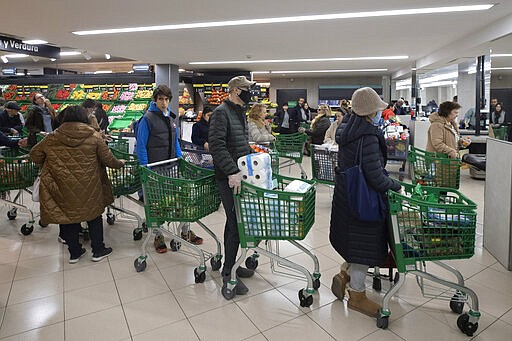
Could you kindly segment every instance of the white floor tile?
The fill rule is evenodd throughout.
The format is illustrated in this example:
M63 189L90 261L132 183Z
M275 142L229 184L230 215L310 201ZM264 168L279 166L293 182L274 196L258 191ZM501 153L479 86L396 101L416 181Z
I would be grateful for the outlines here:
M63 272L56 272L45 275L18 280L14 281L10 295L8 305L16 304L63 293Z
M199 340L190 323L188 320L182 320L177 322L170 324L164 326L145 333L140 334L133 337L133 341L147 341L164 340L171 339L174 334L179 340L188 341L199 341Z
M500 321L501 320L508 323L512 325L512 309L509 310L509 311L502 316L500 317Z
M39 258L28 259L19 261L16 271L15 279L17 280L43 275L50 273L58 272L63 270L63 261L61 255L57 254L57 255L44 256Z
M136 274L132 276L116 280L116 285L122 302L126 303L157 295L168 292L170 291L160 272L156 271L144 272L136 273Z
M64 341L64 322L60 322L55 324L44 327L31 330L26 332L2 339L2 341L39 341L43 340L60 341Z
M390 330L385 330L379 329L379 330L359 340L362 341L401 341L404 340L395 334Z
M506 340L511 338L512 332L512 325L506 323L501 321L497 321L491 325L491 326L484 330L475 338L472 340L479 341L485 341Z
M231 303L220 294L221 286L216 280L208 280L203 283L194 284L180 289L173 290L173 292L180 305L188 318L222 306Z
M78 289L114 280L108 263L104 261L90 266L85 267L81 267L64 272L64 290L69 291ZM78 262L83 261L88 261L87 259L83 258Z
M135 269L134 264L136 257L125 257L121 258L115 259L110 259L109 261L112 271L114 279L119 279L133 276L138 273ZM147 257L146 262L147 266L144 272L149 272L158 270L157 269L156 265L153 261L151 257Z
M496 317L499 317L509 310L512 306L512 297L508 295L505 295L479 283L471 279L469 279L466 283L468 287L475 291L478 297L479 301L480 309L487 312Z
M65 325L65 339L68 340L78 341L117 340L122 340L130 337L130 335L123 312L121 307L116 307L73 319L66 320Z
M259 331L250 320L236 304L232 303L227 305L190 318L190 322L198 336L200 340L205 341L228 340L240 340L259 334Z
M302 289L306 288L306 280L299 280L280 287L276 289L288 298L293 304L306 313L310 311L318 308L325 305L333 302L337 299L331 291L330 286L329 288L323 285L313 294L313 304L309 307L300 307L300 302L298 298L298 292Z
M12 287L12 282L3 282L5 283L0 283L0 308L6 306Z
M271 341L275 340L277 341L286 339L299 341L300 340L331 341L335 339L321 328L307 316L304 315L279 325L273 328L263 332L264 336Z
M100 284L91 286L81 289L65 292L64 296L65 310L65 316L67 320L114 307L120 305L119 296L114 282L107 282Z
M17 263L9 263L7 264L0 264L0 272L3 276L0 276L0 284L4 283L9 282L9 283L13 281L15 274L17 270ZM1 249L0 251L0 256L1 254Z
M489 268L488 268L472 277L471 279L483 285L493 289L501 294L506 295L512 297L512 289L510 284L512 280L512 272L506 273L502 272Z

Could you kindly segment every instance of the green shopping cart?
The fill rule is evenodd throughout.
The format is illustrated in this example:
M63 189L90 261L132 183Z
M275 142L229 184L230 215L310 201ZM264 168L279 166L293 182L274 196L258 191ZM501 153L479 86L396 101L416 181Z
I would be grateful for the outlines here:
M412 168L411 174L414 181L416 183L427 186L444 187L458 189L460 184L460 172L461 160L457 158L449 158L446 154L429 152L411 146L408 156L408 160Z
M241 254L232 269L237 269L245 259L245 266L250 269L256 269L258 265L258 258L260 254L264 255L283 264L287 267L303 274L307 281L307 286L298 293L301 307L309 307L313 302L313 294L320 284L320 277L318 261L314 255L297 241L305 238L315 221L315 197L316 193L315 182L311 180L302 180L310 186L305 193L285 192L285 187L296 179L275 174L274 178L277 182L277 190L269 190L255 186L242 181L242 186L240 194L234 196L241 250ZM278 255L265 248L259 247L260 241L273 241L271 240L288 241L311 257L316 265L313 275L304 267ZM236 296L235 288L237 284L236 271L231 271L231 279L222 286L222 294L228 301ZM248 249L253 249L256 253L246 258Z
M323 146L319 145L311 144L310 148L311 152L311 163L313 178L316 182L332 186L334 186L335 182L335 169L337 165L338 152L338 148L330 148Z
M144 203L147 227L154 231L158 230L172 238L170 244L171 250L178 251L182 245L188 246L199 257L199 265L194 270L196 284L204 282L206 275L206 260L210 260L213 272L221 268L221 244L216 235L199 220L218 210L220 203L220 197L217 189L213 171L193 165L180 158L153 163L140 167L141 179L144 196ZM217 247L215 254L208 252L182 238L180 232L183 225L194 221L215 240ZM142 246L141 255L135 260L134 265L137 272L143 271L146 267L147 254L146 249L151 234L148 233Z
M403 183L406 195L402 195L389 190L388 195L390 211L389 216L392 229L390 239L393 245L395 259L400 275L397 282L384 296L382 308L377 319L377 326L386 329L391 312L389 303L392 297L404 283L406 274L412 274L416 276L417 282L424 296L447 300L452 311L460 315L457 320L457 324L461 331L471 337L477 329L480 315L477 296L474 291L464 285L464 279L460 272L440 260L470 259L474 254L476 226L476 204L456 190L448 188L425 187ZM426 261L431 261L451 273L458 279L456 283L431 274L427 272ZM467 302L470 308L467 313L463 313L464 306ZM433 286L431 283L441 284L441 288Z
M300 167L301 173L301 178L306 180L307 175L302 165L304 145L305 145L307 139L307 135L302 133L296 133L292 134L281 134L277 135L275 143L276 148L280 158L288 159L284 163L280 164L280 168L289 167L294 164L296 164Z

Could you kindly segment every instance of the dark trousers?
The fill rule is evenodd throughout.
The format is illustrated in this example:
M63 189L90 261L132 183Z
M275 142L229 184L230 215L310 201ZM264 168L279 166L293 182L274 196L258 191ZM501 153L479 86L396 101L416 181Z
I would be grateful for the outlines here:
M228 179L216 179L217 185L226 216L226 220L224 232L224 247L225 251L224 262L224 266L222 272L222 276L228 276L230 273L232 268L236 261L236 257L239 246L239 237L237 225L237 221L234 204L233 193L228 184Z
M79 233L81 229L81 223L74 223L72 224L60 224L60 234L62 238L66 241L71 258L78 257L81 253L82 246L79 240ZM105 247L103 240L103 221L101 215L96 218L88 222L89 234L93 254L100 253Z

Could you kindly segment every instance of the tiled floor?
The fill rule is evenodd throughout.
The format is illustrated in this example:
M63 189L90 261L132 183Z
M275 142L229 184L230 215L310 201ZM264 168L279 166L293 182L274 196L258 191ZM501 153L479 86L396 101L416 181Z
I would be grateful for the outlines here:
M43 229L37 226L30 236L19 235L19 226L27 220L27 215L20 213L15 221L6 220L6 206L0 207L0 340L22 340L96 340L152 340L324 340L470 340L456 326L457 315L451 312L447 302L422 297L414 278L407 276L405 285L391 303L392 314L388 330L378 329L374 320L348 309L346 303L335 299L330 290L331 278L338 270L342 259L329 245L328 234L332 189L318 185L316 223L302 243L318 255L322 274L320 287L310 308L301 308L296 294L304 285L303 281L274 273L267 258L260 257L260 264L254 277L245 281L250 289L249 294L227 302L220 294L221 282L218 272L207 271L206 282L195 285L193 271L197 260L183 253L155 254L151 244L146 271L140 273L134 272L133 261L140 253L141 241L132 241L132 233L135 223L119 216L114 226L105 225L105 239L114 249L113 256L98 263L90 262L90 253L76 264L69 265L67 248L57 242L57 227L53 225ZM507 271L482 247L484 182L471 179L463 170L461 190L479 204L477 247L475 256L468 260L451 261L462 273L479 297L482 315L474 340L511 340L512 334L512 273ZM281 242L280 254L311 269L312 261L289 243ZM221 210L202 220L218 235L222 236L224 217ZM195 225L193 229L205 238L205 249L214 250L215 243ZM380 300L383 294L372 291L370 277L368 283L370 297ZM428 270L439 275L447 273L433 264ZM384 280L383 291L390 287Z

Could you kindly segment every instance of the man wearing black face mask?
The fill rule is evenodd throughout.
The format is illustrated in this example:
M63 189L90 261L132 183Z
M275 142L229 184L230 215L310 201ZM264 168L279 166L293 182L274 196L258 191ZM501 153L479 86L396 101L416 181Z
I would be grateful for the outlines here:
M229 96L223 103L214 110L210 120L210 126L208 139L210 152L214 160L216 180L226 216L224 235L224 243L225 255L222 273L224 284L229 280L232 268L235 263L239 245L239 238L233 197L233 193L239 193L241 186L241 173L237 165L237 159L252 152L248 140L248 131L246 117L246 106L251 98L250 89L255 85L244 76L238 76L233 78L228 82ZM251 277L255 271L240 267L236 271L237 276L243 278ZM241 295L248 293L248 289L239 279L236 286L236 294Z

